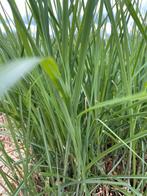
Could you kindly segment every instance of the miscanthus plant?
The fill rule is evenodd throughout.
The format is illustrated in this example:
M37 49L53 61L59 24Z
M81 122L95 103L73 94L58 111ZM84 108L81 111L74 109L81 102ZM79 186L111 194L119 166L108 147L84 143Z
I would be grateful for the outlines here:
M7 131L15 145L20 161L13 160L6 152L1 141L0 146L2 154L1 160L11 171L11 176L1 169L0 173L5 181L8 195L94 195L99 188L107 195L110 190L112 195L146 195L147 171L147 122L147 95L146 91L147 83L147 34L146 23L147 15L140 12L141 1L137 0L86 0L26 0L26 17L24 22L15 0L7 0L13 15L12 19L1 2L0 24L2 28L0 32L0 94L1 98L0 105L0 111L6 115L7 121ZM23 153L20 148L20 141L23 146ZM108 27L112 29L108 33Z

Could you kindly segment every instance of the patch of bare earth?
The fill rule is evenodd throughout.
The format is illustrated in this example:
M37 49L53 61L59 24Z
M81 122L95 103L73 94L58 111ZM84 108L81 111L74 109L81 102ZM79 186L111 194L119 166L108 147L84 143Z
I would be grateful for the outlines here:
M5 118L4 114L0 114L0 142L1 146L5 151L9 157L13 159L14 162L19 160L19 156L16 150L16 149L15 145L10 136L10 134L8 134L7 129L4 127L6 122L6 118ZM4 160L3 162L2 159L5 160L4 154L3 153L1 149L0 152L0 158L1 156L0 163L0 169L3 174L6 174L9 180L14 188L15 189L17 185L17 182L14 181L12 177L12 169L10 169L8 165L4 164ZM5 196L9 195L9 191L5 182L1 175L0 176L0 196Z

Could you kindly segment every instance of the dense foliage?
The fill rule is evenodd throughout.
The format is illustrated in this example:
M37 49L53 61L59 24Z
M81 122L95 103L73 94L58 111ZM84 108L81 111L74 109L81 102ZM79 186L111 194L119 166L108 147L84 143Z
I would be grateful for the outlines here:
M56 195L69 194L74 195L92 194L100 185L106 185L112 190L114 195L121 193L125 195L141 195L146 193L147 155L147 125L146 121L147 111L147 95L146 91L147 73L147 31L146 24L147 14L143 15L140 10L140 1L122 0L90 0L86 1L80 0L52 0L26 0L26 17L24 22L15 0L7 0L13 13L13 19L9 18L9 13L3 8L4 13L0 15L1 24L4 28L0 32L0 48L1 74L2 82L10 80L9 84L13 84L24 72L26 67L39 64L4 95L0 103L0 112L6 113L7 123L7 129L15 144L20 160L15 162L8 156L1 144L3 155L2 161L12 170L11 178L7 174L0 170L11 195ZM8 61L14 61L9 68L5 65ZM24 150L22 154L19 145L22 141ZM19 71L12 73L13 68ZM111 33L107 32L110 25ZM22 59L15 61L17 57ZM35 30L31 29L33 25ZM19 171L21 167L23 172Z

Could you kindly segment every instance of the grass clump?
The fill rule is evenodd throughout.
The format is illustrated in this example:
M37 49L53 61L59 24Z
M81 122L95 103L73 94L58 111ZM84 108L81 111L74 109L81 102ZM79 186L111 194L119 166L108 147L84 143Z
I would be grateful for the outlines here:
M84 1L80 0L68 1L26 0L26 23L22 18L19 8L14 0L7 0L13 15L12 20L1 3L4 14L0 15L4 31L0 31L0 53L1 69L0 76L1 94L0 111L6 114L8 123L7 127L20 157L19 161L14 161L5 151L1 143L1 149L4 156L2 161L13 171L10 177L1 170L1 174L5 181L10 195L73 195L94 194L101 191L106 195L139 195L146 194L147 152L146 144L147 128L146 120L147 108L147 95L146 91L147 65L147 37L145 23L147 15L142 15L140 8L140 2L127 0L123 1L91 0ZM19 141L23 142L23 155L20 150ZM112 33L108 34L107 27L110 23ZM14 60L9 66L4 63ZM31 30L33 24L35 24L35 32ZM133 26L129 30L131 20ZM15 84L13 88L8 88Z

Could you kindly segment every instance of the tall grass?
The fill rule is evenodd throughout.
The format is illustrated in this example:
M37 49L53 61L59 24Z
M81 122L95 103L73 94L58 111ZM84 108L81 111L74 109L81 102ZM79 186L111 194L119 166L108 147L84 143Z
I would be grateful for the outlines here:
M1 73L0 86L5 87L2 93L22 76L27 71L27 67L31 68L34 64L38 64L28 75L23 78L1 98L0 111L7 115L7 128L15 145L21 161L13 161L0 143L3 156L2 160L12 171L11 177L1 170L0 172L6 183L10 195L64 195L65 190L69 194L78 196L83 194L90 195L95 188L100 185L107 185L112 188L116 195L120 193L138 195L146 194L145 186L147 179L146 175L147 169L146 157L147 153L146 141L147 131L146 117L147 113L147 95L146 91L147 71L147 36L146 21L147 15L142 15L140 8L140 1L133 1L127 0L123 1L93 0L84 1L80 0L69 1L47 0L30 0L26 1L27 24L25 24L18 7L14 0L7 0L13 14L12 23L6 10L2 6L4 14L0 14L1 24L6 32L0 31L0 49ZM19 70L19 72L13 72L4 63L23 57L23 60L14 61L12 70ZM20 152L19 141L23 142L24 153ZM110 36L107 30L108 22L111 26ZM36 32L31 31L31 27L35 23ZM130 20L133 24L130 31ZM21 166L23 171L20 175Z

